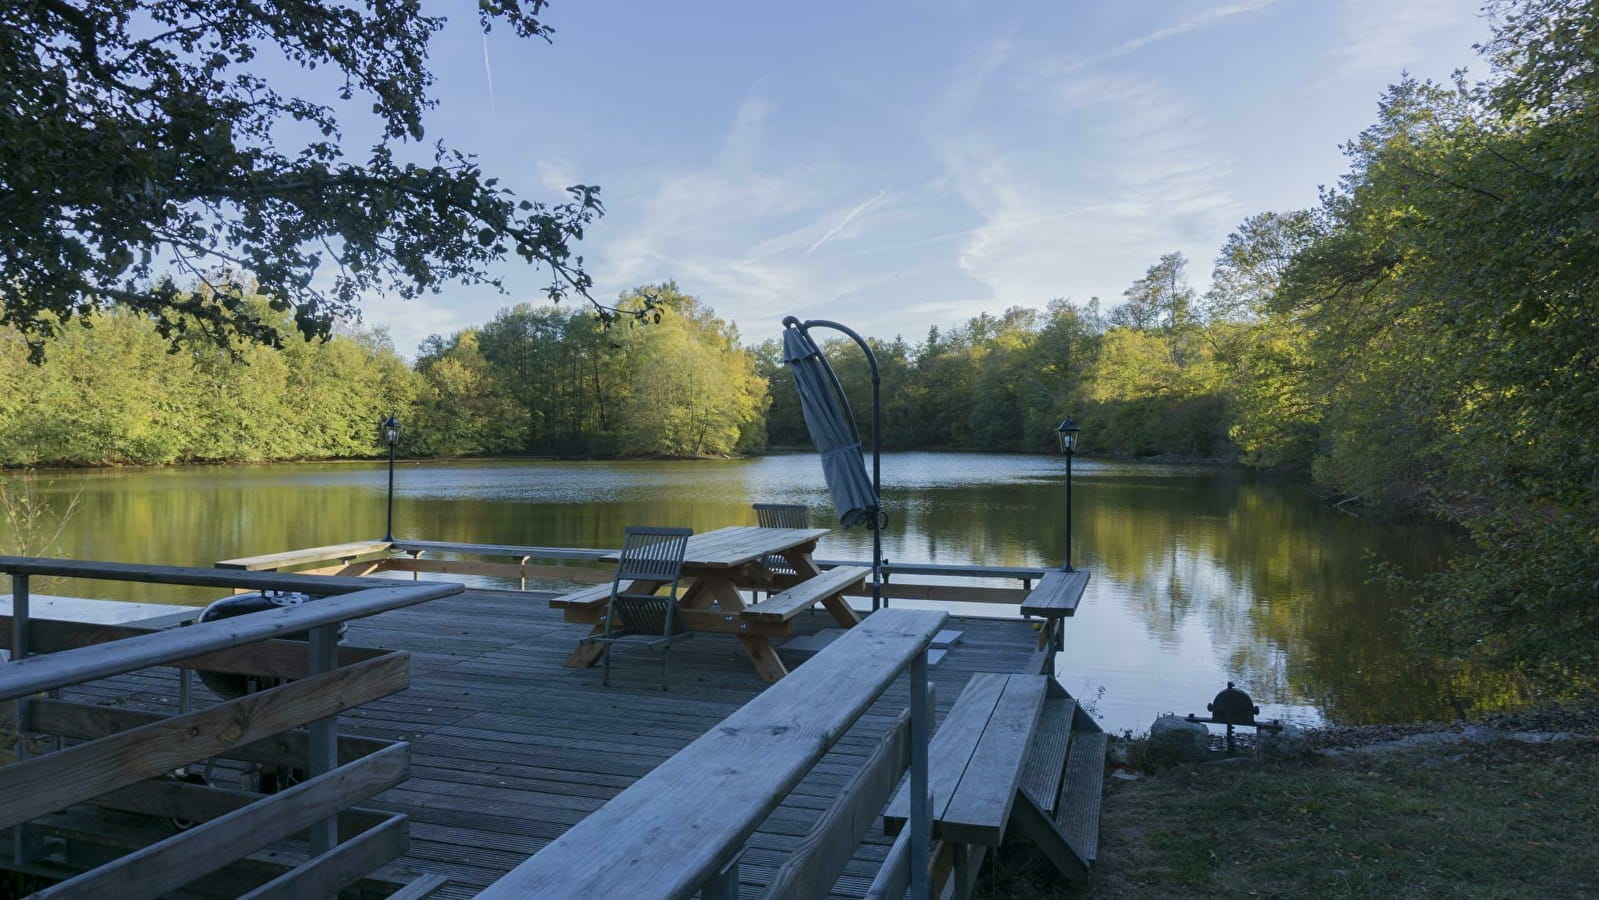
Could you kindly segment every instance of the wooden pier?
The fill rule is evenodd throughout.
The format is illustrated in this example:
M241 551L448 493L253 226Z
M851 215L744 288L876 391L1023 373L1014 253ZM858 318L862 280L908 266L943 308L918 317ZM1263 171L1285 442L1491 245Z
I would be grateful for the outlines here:
M470 898L766 688L731 636L702 635L677 647L671 691L660 691L657 667L645 652L618 655L609 688L601 686L598 670L567 668L561 664L586 628L564 622L542 593L474 590L350 623L345 644L408 651L412 665L410 689L342 715L341 734L411 742L410 779L362 805L410 816L410 851L390 867L405 877L437 875L449 880L433 897ZM908 704L907 689L899 683L838 744L753 835L740 870L746 888L763 887ZM1026 621L956 618L949 622L963 637L930 671L940 713L947 710L974 672L1037 672L1036 634ZM173 669L154 669L89 684L69 693L69 699L172 712L177 702L177 675ZM835 885L832 896L862 898L892 842L877 825ZM799 631L836 627L830 615L805 613ZM194 686L195 706L215 701L201 685ZM290 840L277 849L287 856L304 851Z

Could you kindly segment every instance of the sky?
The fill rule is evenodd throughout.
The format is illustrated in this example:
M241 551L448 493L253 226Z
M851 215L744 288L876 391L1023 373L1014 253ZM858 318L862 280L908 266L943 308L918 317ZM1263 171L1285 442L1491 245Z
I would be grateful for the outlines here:
M467 0L434 3L452 21L432 48L437 97L426 137L477 154L485 170L525 199L555 201L571 183L599 184L607 211L579 245L599 299L670 279L737 326L746 344L779 336L784 315L836 320L870 336L920 341L931 326L954 327L981 313L1098 297L1108 310L1162 253L1183 252L1195 287L1207 288L1214 258L1231 230L1254 213L1307 207L1348 168L1339 147L1375 121L1381 91L1404 73L1441 80L1458 68L1486 71L1472 47L1489 34L1476 0L866 0L796 3L555 0L543 20L556 29L553 44L519 39L505 27L483 37ZM429 335L485 324L503 307L538 301L549 274L510 261L499 268L510 294L460 286L420 301L371 296L364 304L366 325L384 327L406 357Z

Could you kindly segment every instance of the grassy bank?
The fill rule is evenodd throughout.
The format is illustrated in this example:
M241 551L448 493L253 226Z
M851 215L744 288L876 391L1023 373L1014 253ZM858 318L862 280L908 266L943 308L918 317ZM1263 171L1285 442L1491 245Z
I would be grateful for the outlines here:
M1133 781L1108 780L1104 803L1099 860L1087 889L1066 890L1032 847L1013 834L983 875L978 895L989 898L1306 897L1599 897L1599 742L1585 739L1555 744L1497 744L1469 748L1457 745L1259 765L1209 764L1165 769Z

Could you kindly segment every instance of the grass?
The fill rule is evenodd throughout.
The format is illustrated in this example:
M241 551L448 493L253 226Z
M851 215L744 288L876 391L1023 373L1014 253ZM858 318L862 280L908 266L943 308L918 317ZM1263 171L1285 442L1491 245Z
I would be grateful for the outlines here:
M1417 750L1386 756L1363 755L1249 767L1206 765L1167 769L1137 781L1109 780L1103 807L1099 859L1087 888L1072 892L1021 835L1012 834L979 879L979 897L1047 900L1167 897L1423 897L1470 898L1599 896L1599 742L1550 745L1499 744L1468 750Z

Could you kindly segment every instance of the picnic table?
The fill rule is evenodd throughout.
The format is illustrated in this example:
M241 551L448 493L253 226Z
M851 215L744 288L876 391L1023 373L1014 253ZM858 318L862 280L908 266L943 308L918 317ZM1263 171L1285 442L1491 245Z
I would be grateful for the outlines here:
M734 634L764 681L776 682L788 672L772 645L771 638L790 635L796 615L820 601L840 626L850 628L861 621L842 594L862 582L870 570L862 567L839 567L823 573L811 559L818 539L828 533L826 529L745 527L735 526L695 535L688 539L682 575L693 582L678 600L683 622L692 631ZM607 583L550 600L552 607L562 609L566 621L593 624L592 634L603 633L603 620L612 587ZM606 650L603 645L583 644L565 661L568 667L592 666ZM621 588L625 593L652 593L666 585L662 582L634 582ZM774 574L765 563L771 556L785 559L797 574L785 576ZM747 604L739 591L765 590L775 592L759 603ZM617 561L617 553L602 559Z

